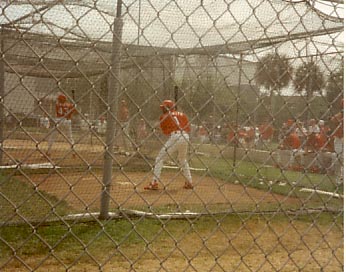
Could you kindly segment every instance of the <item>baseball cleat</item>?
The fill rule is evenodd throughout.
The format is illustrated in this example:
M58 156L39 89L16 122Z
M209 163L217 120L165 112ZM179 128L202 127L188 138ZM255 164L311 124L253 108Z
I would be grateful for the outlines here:
M184 187L182 188L187 189L193 189L193 185L190 183L185 183Z
M152 183L151 183L143 188L146 190L158 190L159 188L158 183L156 182Z

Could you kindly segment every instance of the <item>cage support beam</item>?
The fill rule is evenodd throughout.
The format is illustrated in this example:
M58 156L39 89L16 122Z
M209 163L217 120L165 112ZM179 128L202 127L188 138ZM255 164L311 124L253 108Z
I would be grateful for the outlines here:
M121 9L122 1L118 0L117 5L117 13L114 20L113 39L112 47L111 66L108 79L108 99L109 109L107 113L106 145L106 148L104 156L103 186L103 188L101 195L101 206L99 219L104 220L109 218L109 210L112 176L113 153L116 128L116 120L118 104L118 95L120 88L121 53L122 45L122 39L123 21L121 17Z

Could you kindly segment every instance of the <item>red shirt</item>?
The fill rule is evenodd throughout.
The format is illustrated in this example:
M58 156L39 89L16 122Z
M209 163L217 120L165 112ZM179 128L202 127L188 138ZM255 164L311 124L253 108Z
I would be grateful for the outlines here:
M247 138L250 139L254 139L255 137L255 128L251 127L247 132Z
M245 129L239 129L238 134L238 135L240 138L244 138L244 139L247 137L247 133Z
M319 150L321 150L326 146L327 142L327 138L325 134L321 133L319 134L317 134L315 138L315 148Z
M273 127L269 124L263 124L259 126L259 129L261 137L263 140L267 140L272 138L274 131Z
M295 133L291 133L284 139L284 143L283 144L285 148L292 149L296 149L300 148L301 144L298 136L297 133L293 132Z
M178 131L184 131L188 133L189 133L191 129L190 126L189 121L187 117L184 113L178 112L173 110L167 113L162 114L160 117L160 126L162 131L164 135L169 135L173 132Z
M58 102L56 104L56 116L59 118L65 118L69 120L71 119L72 115L75 111L73 104L66 102L62 103Z
M127 122L129 118L129 111L127 106L123 104L120 106L119 117L119 121L122 122Z
M235 133L232 128L230 132L229 131L228 139L229 141L233 141L235 137Z

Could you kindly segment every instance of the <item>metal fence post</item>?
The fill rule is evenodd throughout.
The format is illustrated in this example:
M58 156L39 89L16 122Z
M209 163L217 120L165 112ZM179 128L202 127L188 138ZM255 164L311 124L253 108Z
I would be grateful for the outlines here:
M236 109L236 114L235 127L236 125L234 136L234 143L235 141L233 152L233 168L236 165L237 147L239 139L239 127L238 129L239 121L239 107L241 94L241 90L242 72L242 67L243 55L241 52L239 57L238 64L239 69L238 80L237 98Z
M5 85L4 87L5 81L5 70L3 58L4 56L3 32L3 27L1 25L0 34L0 146L0 165L2 165L3 161L3 153L4 133L5 115L4 110L4 105Z
M122 36L123 21L121 17L121 9L122 1L118 0L117 5L117 13L114 22L112 50L111 63L111 68L108 79L108 102L109 106L107 116L106 144L106 148L104 156L103 187L101 195L100 219L107 219L109 216L110 188L111 190L113 155L113 148L115 136L117 107L118 101L118 96L120 85L119 79L120 77L121 60Z

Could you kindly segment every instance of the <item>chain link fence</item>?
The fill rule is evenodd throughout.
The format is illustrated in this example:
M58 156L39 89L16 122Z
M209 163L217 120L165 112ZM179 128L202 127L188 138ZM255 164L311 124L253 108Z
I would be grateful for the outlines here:
M48 0L1 1L0 72L0 271L317 271L341 271L343 267L343 94L344 83L343 1L284 1L250 0L244 1L208 0L194 1L144 0ZM160 119L164 100L171 100L174 105L168 112L183 112L189 119L188 150L185 158L169 152L169 140L175 135L166 135ZM166 154L161 175L157 175L160 153ZM186 130L177 119L172 119L177 130ZM156 179L158 190L145 190ZM191 172L192 188L186 170L187 164Z

